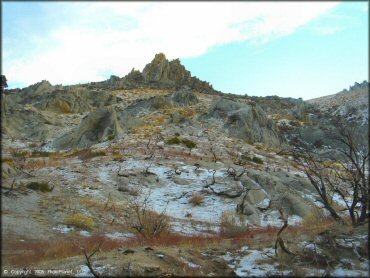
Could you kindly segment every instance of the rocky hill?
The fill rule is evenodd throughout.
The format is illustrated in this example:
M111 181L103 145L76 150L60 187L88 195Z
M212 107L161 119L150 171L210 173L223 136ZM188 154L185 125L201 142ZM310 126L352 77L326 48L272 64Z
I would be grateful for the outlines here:
M195 77L176 59L169 62L161 52L141 71L134 69L124 77L112 76L106 81L67 86L55 85L43 81L22 89L5 90L2 96L2 208L3 267L22 269L31 265L38 269L73 269L73 275L92 275L82 250L92 253L96 249L98 254L91 258L91 267L103 276L264 276L271 275L314 276L346 274L350 276L366 275L368 270L367 227L344 226L331 220L330 214L304 168L289 151L292 144L301 143L303 149L314 153L325 174L328 166L342 167L341 145L329 137L337 128L335 120L339 118L357 134L356 138L366 146L368 121L363 111L368 108L368 84L364 82L336 95L309 101L291 98L242 96L217 92L210 84ZM354 199L350 186L342 191L330 189L330 203L349 224L346 202ZM283 244L296 255L294 260L279 247L277 256L273 250L279 229L285 226ZM361 204L357 202L356 209L361 210Z
M356 83L352 86L349 87L349 90L345 89L338 93L331 95L313 99L307 101L307 102L315 105L321 110L329 113L334 116L340 116L345 118L351 122L355 122L359 123L363 126L368 125L369 119L369 112L368 114L369 106L369 84L366 80L361 83Z

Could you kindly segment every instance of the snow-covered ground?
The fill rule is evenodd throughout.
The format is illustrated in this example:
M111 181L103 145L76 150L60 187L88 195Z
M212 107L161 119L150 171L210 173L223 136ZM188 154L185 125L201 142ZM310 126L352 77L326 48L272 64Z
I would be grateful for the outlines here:
M248 246L244 246L236 253L228 253L222 257L235 272L238 276L255 277L263 277L280 275L283 276L288 275L293 271L289 270L278 270L278 263L271 264L268 258L274 256L274 249L270 248L265 248L261 250L249 250Z

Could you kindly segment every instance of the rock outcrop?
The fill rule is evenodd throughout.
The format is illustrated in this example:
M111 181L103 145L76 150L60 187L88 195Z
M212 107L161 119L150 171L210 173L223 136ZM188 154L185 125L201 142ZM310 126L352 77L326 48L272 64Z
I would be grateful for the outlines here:
M155 54L155 58L150 62L152 63L147 64L143 70L142 74L145 82L156 82L167 83L175 85L176 84L180 85L189 83L191 75L180 62L179 59L168 61L163 53Z
M45 110L62 113L80 113L93 110L94 109L112 105L118 102L117 98L104 91L93 91L85 90L69 91L60 90L43 95L34 106L41 110Z
M218 91L214 90L212 86L207 82L199 80L196 76L191 76L191 74L181 63L179 59L176 59L169 61L163 53L160 53L155 55L154 59L144 67L142 74L140 71L134 69L127 75L123 78L120 84L123 88L146 87L156 88L177 89L184 85L196 91L206 93L219 93Z
M132 115L138 115L139 113L143 113L156 110L163 109L180 106L187 106L196 104L199 101L194 92L187 87L183 87L174 93L167 96L156 96L145 100L141 100L125 109L128 112Z
M123 111L118 111L113 107L104 107L92 112L80 122L79 126L61 137L54 140L52 144L53 148L58 149L87 148L95 144L122 136L125 130L128 130L136 127L142 124L142 122Z
M109 92L98 90L90 90L82 86L68 86L62 87L61 85L53 86L47 81L42 81L18 91L7 94L7 101L12 107L17 106L23 107L25 105L32 105L39 110L44 110L59 113L80 113L93 110L93 109L101 107L115 104L120 100L108 93Z
M340 92L336 94L313 99L307 101L308 103L316 105L322 112L326 112L334 116L340 116L346 118L349 122L357 123L363 126L368 125L369 121L368 105L369 101L369 84L366 80L361 83L355 83L349 90L345 89Z
M209 117L214 117L223 120L225 127L231 135L249 141L258 142L262 142L270 146L278 146L282 143L273 120L267 118L267 116L259 106L253 106L236 102L232 100L224 98L220 98L211 108L209 112L204 116Z
M55 124L54 120L46 116L41 113L36 109L31 107L23 108L18 108L10 107L2 110L2 133L6 134L12 138L25 139L31 141L44 141L51 136L55 128Z

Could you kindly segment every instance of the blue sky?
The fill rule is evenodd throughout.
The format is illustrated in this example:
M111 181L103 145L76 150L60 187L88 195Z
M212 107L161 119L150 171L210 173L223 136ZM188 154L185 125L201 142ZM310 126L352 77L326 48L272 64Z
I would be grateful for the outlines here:
M164 52L169 59L180 58L183 64L196 76L213 84L214 88L226 92L261 96L272 95L308 99L337 92L357 82L368 80L368 2L219 2L196 3L192 2L140 2L136 3L120 2L47 2L2 2L3 15L2 20L2 71L7 77L10 88L27 86L45 79L54 84L73 84L107 79L112 74L122 77L134 67L141 70L154 57L155 53Z

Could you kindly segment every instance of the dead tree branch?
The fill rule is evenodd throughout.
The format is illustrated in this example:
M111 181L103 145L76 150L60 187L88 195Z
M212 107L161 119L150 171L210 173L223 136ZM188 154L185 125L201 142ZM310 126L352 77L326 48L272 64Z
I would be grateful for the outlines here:
M284 224L283 224L282 228L278 231L277 236L277 238L275 242L275 254L277 257L277 250L278 244L279 244L282 250L286 253L290 255L294 255L294 253L293 253L286 247L284 242L282 238L281 237L281 233L287 228L288 224L288 217L285 217L282 210L280 208L279 210L280 214L280 218L282 219Z

